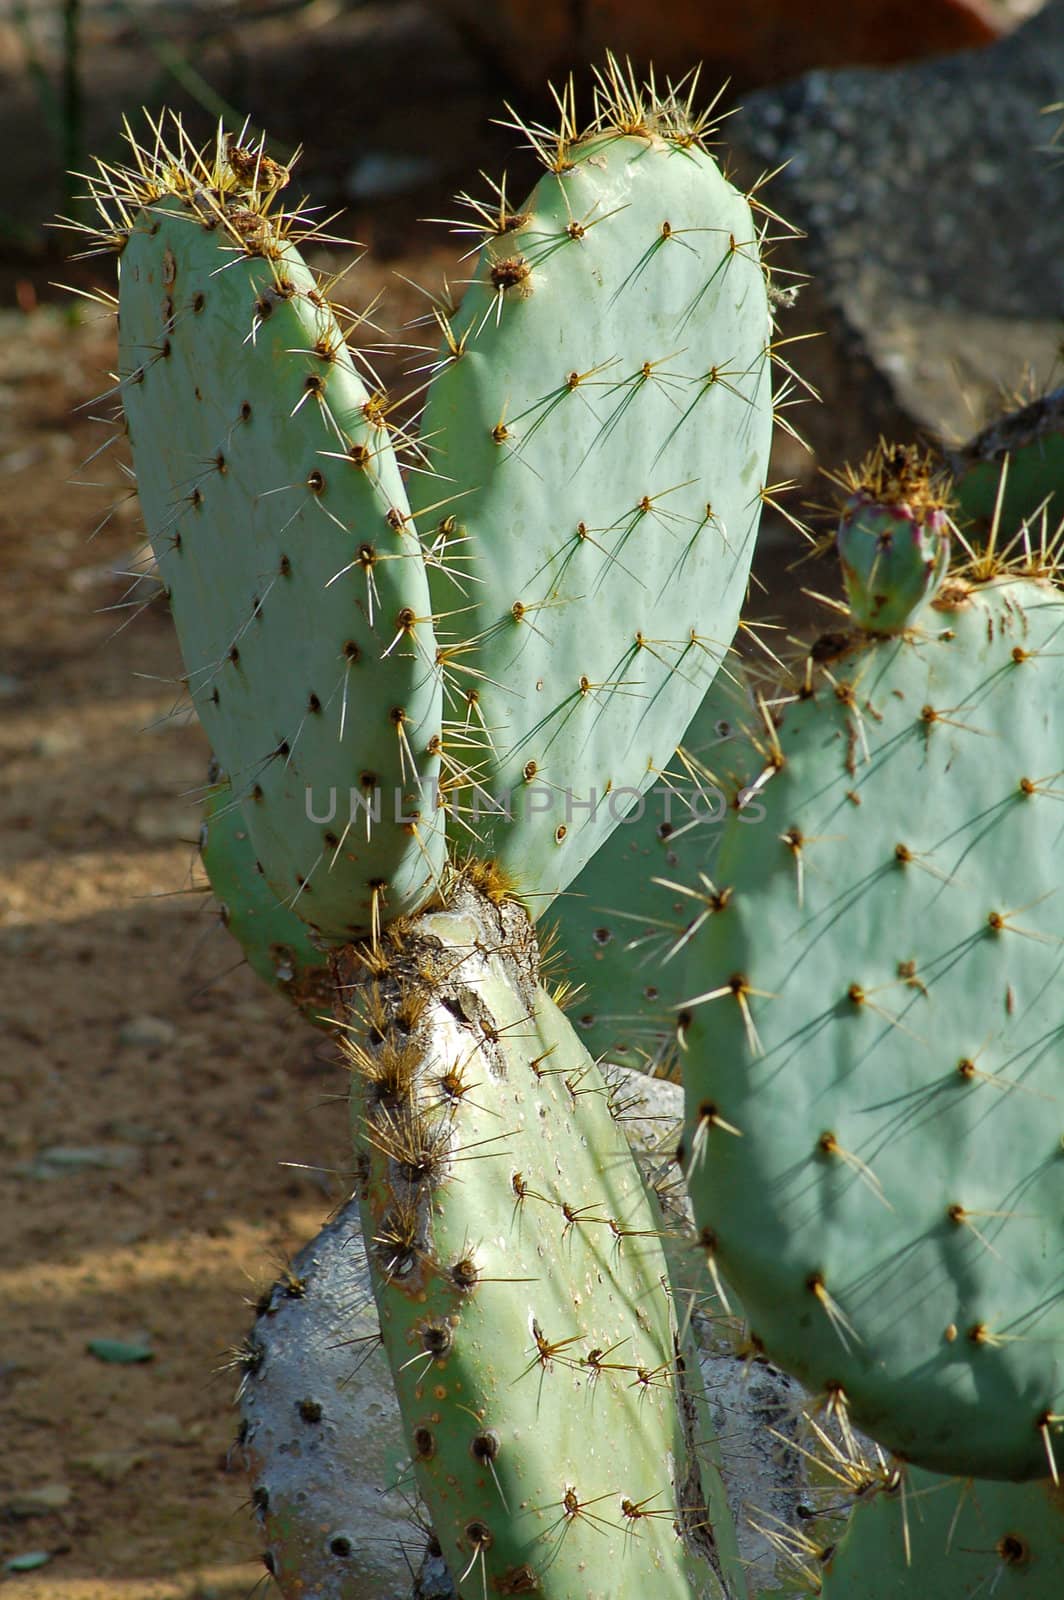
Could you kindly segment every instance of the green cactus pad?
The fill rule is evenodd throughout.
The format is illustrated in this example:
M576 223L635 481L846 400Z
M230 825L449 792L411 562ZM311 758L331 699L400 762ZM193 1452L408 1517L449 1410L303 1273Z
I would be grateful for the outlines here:
M256 858L275 893L330 938L364 933L383 913L398 914L426 901L444 858L443 826L422 788L435 782L442 705L423 559L379 402L365 388L332 311L290 237L295 223L279 219L224 155L203 177L186 151L182 164L152 170L142 186L120 260L120 386L142 507L181 640L190 694L243 813Z
M681 952L686 934L705 909L705 897L713 892L697 876L702 872L712 881L714 857L728 803L716 777L731 767L743 732L755 716L752 700L736 666L727 666L717 675L666 774L639 801L551 909L562 962L579 991L572 1008L573 1022L586 1048L596 1057L668 1077L675 1071L676 1003L683 997ZM752 822L752 809L741 814L746 823Z
M1009 537L1025 522L1033 522L1044 505L1050 528L1059 525L1064 517L1064 386L1041 396L987 426L963 448L946 456L955 478L954 492L959 508L958 515L977 537L987 534L997 518L998 532Z
M946 483L937 481L915 447L891 447L881 444L856 470L845 473L840 480L850 492L840 514L836 539L851 616L857 625L872 633L889 634L901 631L921 605L933 596L948 569L950 549Z
M241 946L249 966L265 982L291 1000L313 1022L329 1029L334 1025L335 996L328 956L313 943L307 924L279 899L256 869L254 851L242 813L234 801L228 780L213 771L205 800L199 852L225 926Z
M757 829L728 820L714 870L728 902L690 941L683 1012L686 1173L703 1242L738 1290L766 1353L817 1392L841 1396L854 1421L887 1447L930 1469L1014 1480L1043 1475L1064 1433L1064 1131L1060 1091L1064 1052L1064 653L1064 595L1055 583L1006 574L978 586L951 579L906 635L876 642L861 634L830 636L814 647L797 703L787 706L769 762L749 780L767 814Z
M771 428L771 319L751 208L667 106L628 115L615 106L592 132L577 136L569 121L551 145L530 129L548 170L519 211L502 204L483 228L486 239L459 311L450 322L422 421L422 436L443 481L422 478L412 494L426 532L432 504L449 499L436 536L455 556L430 568L433 603L446 652L449 737L466 751L466 784L453 795L460 817L533 900L537 915L569 884L669 761L732 640L745 590L764 489Z
M719 1471L700 1464L695 1448L712 1440L708 1411L697 1404L698 1361L692 1340L680 1336L689 1307L670 1290L660 1213L610 1109L608 1088L557 1007L538 985L535 941L525 911L482 892L467 878L449 890L448 909L389 930L369 977L364 960L341 961L338 974L352 1003L353 1114L363 1219L385 1347L392 1366L418 1486L461 1595L534 1593L546 1597L738 1596L744 1592Z
M994 1600L1058 1600L1064 1586L1064 1492L1049 1479L1017 1485L980 1481L957 1482L916 1468L892 1476L892 1488L869 1493L855 1504L846 1532L824 1565L820 1590L823 1600L955 1600L994 1596Z

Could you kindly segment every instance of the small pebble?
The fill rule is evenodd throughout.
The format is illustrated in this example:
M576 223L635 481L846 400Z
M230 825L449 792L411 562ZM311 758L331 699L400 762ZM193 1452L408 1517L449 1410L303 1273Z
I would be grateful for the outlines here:
M154 1359L154 1352L145 1344L105 1337L88 1340L86 1347L89 1353L105 1363L127 1365L147 1362Z
M120 1046L149 1050L166 1048L177 1040L178 1032L176 1026L168 1020L150 1015L139 1015L124 1022L119 1029L118 1040Z
M42 758L49 759L67 755L80 748L82 741L80 735L73 729L48 729L33 740L31 747L32 754Z
M147 1459L145 1452L137 1450L106 1450L91 1453L75 1459L71 1464L78 1469L90 1473L102 1483L112 1486L120 1483Z
M53 1513L66 1507L71 1502L72 1490L67 1484L54 1483L27 1490L17 1491L4 1502L2 1508L7 1515L16 1518L24 1518Z
M192 842L199 826L199 815L196 807L187 803L162 801L141 806L134 816L132 826L134 833L147 843L165 843L177 840Z
M4 1571L15 1573L34 1571L48 1564L52 1558L50 1552L44 1551L30 1551L9 1558L4 1564Z

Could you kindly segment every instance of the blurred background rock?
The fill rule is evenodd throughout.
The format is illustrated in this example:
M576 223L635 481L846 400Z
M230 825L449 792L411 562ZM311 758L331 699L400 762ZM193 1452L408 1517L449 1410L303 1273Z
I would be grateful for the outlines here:
M730 77L721 110L744 104L721 128L736 175L745 181L788 162L768 200L810 237L778 251L778 264L813 275L793 309L780 313L783 335L821 334L795 350L795 362L821 389L827 405L789 413L827 465L864 450L880 430L964 436L983 420L1002 392L1032 391L1056 379L1064 302L1064 168L1043 152L1058 119L1042 108L1064 98L1064 0L765 0L733 7L693 0L658 8L623 0L436 0L374 4L350 0L5 0L0 21L0 305L50 294L45 282L69 239L46 228L54 211L77 205L63 166L84 164L86 150L121 160L120 115L169 103L206 137L218 117L267 128L278 154L304 143L299 177L313 204L347 210L346 226L380 260L408 268L446 256L447 236L418 226L419 217L453 215L452 190L508 163L512 193L532 179L532 157L512 154L513 136L494 122L507 98L528 115L549 114L546 78L582 77L607 48L679 75L699 62L706 98ZM813 483L809 458L783 437L775 475Z
M665 75L700 67L705 98L730 78L720 109L742 108L721 127L734 172L744 182L786 163L767 199L809 237L778 249L777 264L813 277L780 318L782 336L819 335L794 347L795 362L826 400L788 413L814 450L811 456L781 434L773 474L815 493L818 461L830 467L867 449L880 431L961 439L992 413L1002 394L1033 393L1058 379L1064 304L1064 168L1043 151L1060 119L1042 108L1064 99L1064 0L765 0L734 7L691 0L656 9L630 0L392 0L5 0L0 16L0 304L28 306L55 293L47 284L70 238L46 227L55 211L76 209L76 188L63 169L84 166L86 151L121 160L121 115L169 104L206 138L218 118L268 129L275 154L305 145L298 178L313 204L346 211L344 225L381 263L428 282L454 260L445 233L419 226L420 217L454 215L450 195L479 171L509 170L512 194L533 180L532 160L495 121L506 98L527 115L550 115L545 79L586 78L607 47ZM109 262L72 268L82 286L109 278ZM770 544L783 539L783 524L769 520Z

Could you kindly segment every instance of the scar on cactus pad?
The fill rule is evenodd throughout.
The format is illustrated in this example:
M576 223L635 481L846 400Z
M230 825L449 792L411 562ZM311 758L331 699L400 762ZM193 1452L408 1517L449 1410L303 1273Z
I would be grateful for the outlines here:
M127 170L101 164L89 185L103 219L92 238L120 255L120 395L143 509L181 640L189 692L229 780L260 870L276 896L328 941L342 942L438 899L445 861L468 848L497 858L542 911L571 881L669 759L732 643L767 485L772 362L791 370L773 334L763 245L772 215L728 183L704 147L713 127L692 109L693 83L657 97L610 63L586 127L562 95L560 129L524 128L546 171L519 210L468 201L480 253L461 308L436 306L444 342L430 353L420 437L398 424L393 402L345 342L351 323L299 253L321 230L276 197L288 171L220 133L213 149L197 151L176 119L157 122Z
M705 1248L739 1293L765 1352L900 1456L936 1471L1016 1480L1056 1475L1064 1414L1064 1155L1060 1089L1064 1052L1064 856L1064 719L1062 525L1052 537L1018 529L1010 558L973 550L893 636L852 629L814 647L779 690L774 769L758 795L767 815L757 830L727 819L715 869L729 896L688 945L680 1029L685 1050L685 1168Z

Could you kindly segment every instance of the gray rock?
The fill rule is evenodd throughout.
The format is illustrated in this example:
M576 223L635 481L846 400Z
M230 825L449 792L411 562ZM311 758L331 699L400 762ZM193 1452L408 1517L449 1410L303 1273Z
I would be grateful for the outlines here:
M239 1397L243 1454L252 1482L252 1501L266 1540L270 1567L282 1580L297 1574L316 1600L406 1600L426 1550L426 1536L413 1519L413 1492L408 1455L387 1361L379 1342L377 1318L355 1201L351 1201L298 1256L262 1306L247 1348L246 1370ZM426 1571L423 1596L444 1596L437 1574Z
M637 1151L653 1157L670 1158L678 1143L683 1124L683 1090L681 1086L664 1079L650 1077L634 1069L615 1067L610 1072L611 1082L615 1082L614 1103L619 1108L622 1122L629 1141Z
M108 1487L114 1487L120 1484L133 1472L142 1467L149 1458L146 1452L139 1448L98 1450L71 1459L71 1465L78 1470L89 1474Z
M963 439L996 406L1000 389L1017 389L1030 371L1037 386L1050 382L1064 319L1064 164L1044 151L1059 118L1043 114L1047 103L1064 98L1064 0L1053 0L1029 22L991 47L890 70L814 71L786 86L753 94L725 127L741 179L791 163L766 191L766 201L809 236L779 249L776 262L814 275L792 308L779 313L782 336L821 330L825 336L785 352L822 391L825 403L790 414L829 468L866 451L881 431L904 439L919 431Z

